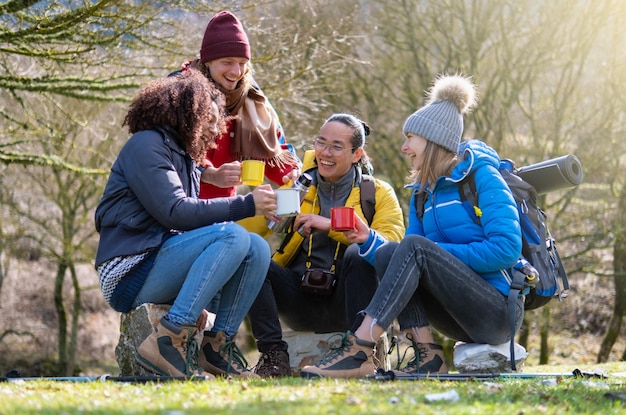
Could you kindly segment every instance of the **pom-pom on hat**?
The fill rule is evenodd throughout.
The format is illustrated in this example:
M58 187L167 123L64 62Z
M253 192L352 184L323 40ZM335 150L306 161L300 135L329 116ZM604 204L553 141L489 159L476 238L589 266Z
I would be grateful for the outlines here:
M428 103L408 117L403 127L403 133L413 133L439 145L457 154L463 131L463 115L469 112L476 103L476 88L470 79L457 75L452 76L444 75L436 79L434 84L428 95Z
M217 59L227 57L241 57L249 59L251 58L249 42L246 34L240 21L231 13L227 11L221 11L212 17L207 26L204 35L200 52L200 58L203 63Z

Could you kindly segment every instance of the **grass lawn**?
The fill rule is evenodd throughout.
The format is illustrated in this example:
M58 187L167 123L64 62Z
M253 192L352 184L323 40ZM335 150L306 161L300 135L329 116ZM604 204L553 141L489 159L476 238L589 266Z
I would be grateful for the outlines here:
M205 382L122 383L109 381L74 382L42 380L0 382L0 414L7 414L212 414L294 414L434 414L561 414L565 413L588 414L626 414L626 362L581 367L551 366L524 367L523 374L544 373L541 377L458 381L423 380L413 381L348 380L285 378L278 380L254 380L248 381L219 379ZM584 372L605 373L607 378L576 378L572 376L553 376L545 374L561 373L570 374L577 368Z

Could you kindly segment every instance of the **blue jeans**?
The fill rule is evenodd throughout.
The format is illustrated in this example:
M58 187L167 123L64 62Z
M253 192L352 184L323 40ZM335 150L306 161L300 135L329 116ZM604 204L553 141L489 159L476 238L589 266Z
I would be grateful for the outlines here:
M408 235L399 243L389 243L376 250L376 267L378 275L382 276L379 287L365 311L378 324L386 329L396 317L401 330L418 327L432 326L445 336L458 341L477 343L500 344L510 341L511 331L507 311L507 298L458 259L428 239L415 235ZM516 332L521 325L523 317L523 299L519 298L516 305Z
M235 334L261 287L265 278L270 262L270 251L268 243L258 235L250 233L239 225L232 222L224 222L210 225L173 236L164 242L157 255L153 266L141 290L134 301L134 307L147 302L173 305L166 316L168 321L178 325L193 326L204 309L208 308L211 301L220 292L219 299L215 309L216 319L212 331L224 331L228 337Z

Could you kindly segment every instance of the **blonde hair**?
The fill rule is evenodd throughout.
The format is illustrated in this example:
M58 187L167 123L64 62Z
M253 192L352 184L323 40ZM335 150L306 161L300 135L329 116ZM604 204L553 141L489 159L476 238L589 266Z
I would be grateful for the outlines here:
M459 161L458 155L435 143L427 140L423 155L423 162L420 169L412 171L409 177L409 181L420 185L419 192L423 192L427 184L434 184L438 177L450 175L453 169Z

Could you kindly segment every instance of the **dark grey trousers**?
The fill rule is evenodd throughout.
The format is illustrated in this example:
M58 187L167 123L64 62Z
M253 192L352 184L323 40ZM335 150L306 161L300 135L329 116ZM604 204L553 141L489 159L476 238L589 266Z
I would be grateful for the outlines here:
M428 239L415 235L408 235L399 243L389 243L379 248L376 254L376 269L380 279L379 287L365 311L371 317L381 326L387 328L396 317L402 330L415 327L432 326L445 336L458 341L477 343L500 344L510 341L511 331L507 311L507 297L497 290L455 257ZM519 298L516 305L516 331L521 327L523 316L523 299Z

